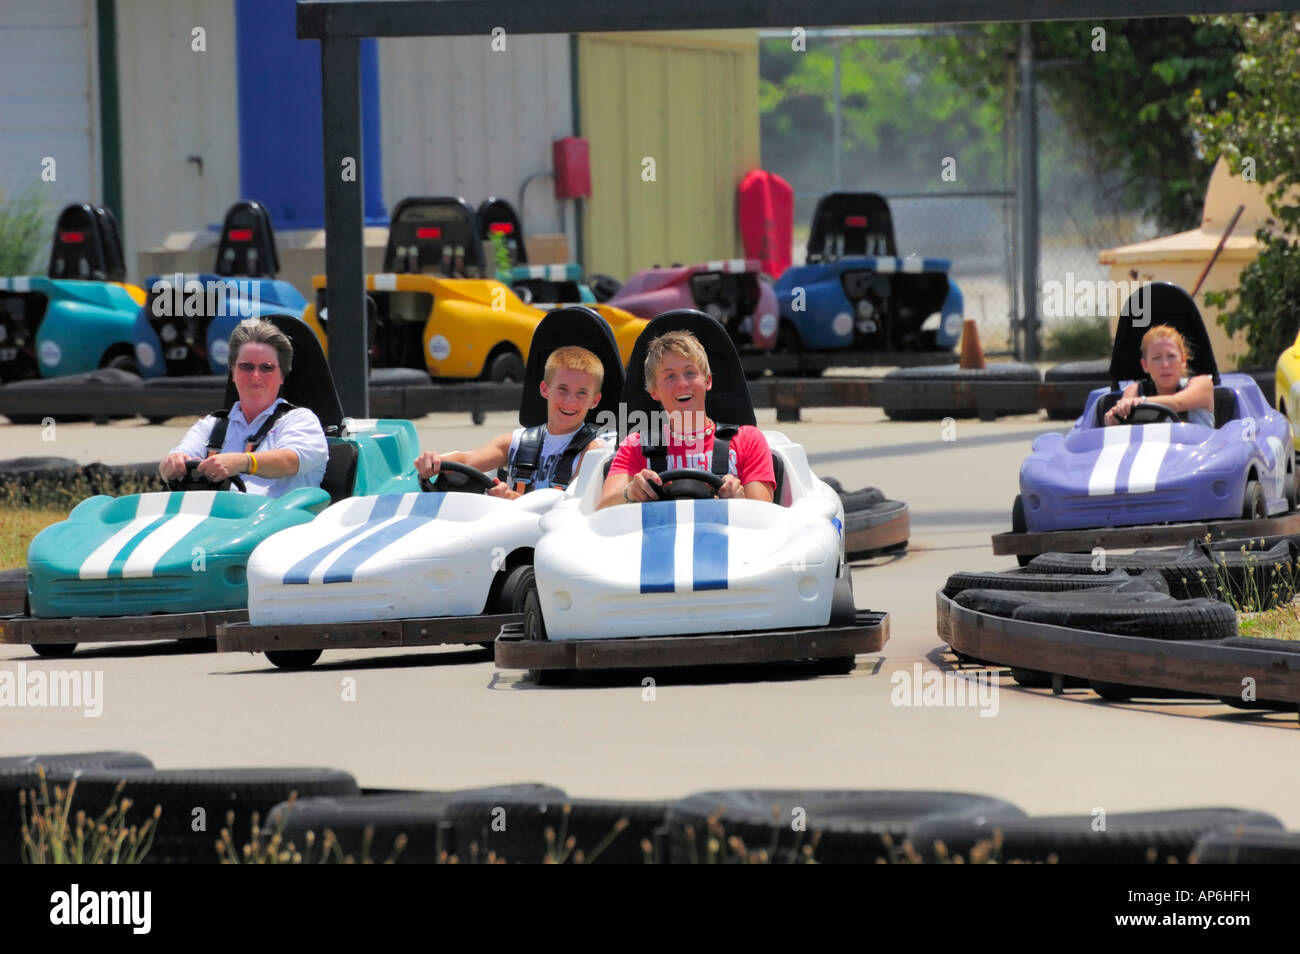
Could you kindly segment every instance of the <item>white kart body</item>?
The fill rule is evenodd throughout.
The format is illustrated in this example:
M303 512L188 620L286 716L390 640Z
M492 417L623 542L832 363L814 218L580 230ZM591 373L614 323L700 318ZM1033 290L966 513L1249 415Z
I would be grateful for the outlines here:
M769 447L785 464L781 499L773 504L750 500L682 500L618 506L596 511L601 486L596 485L555 507L540 520L544 535L536 547L534 564L542 614L550 640L622 638L825 626L829 622L835 585L844 567L843 508L839 495L812 473L804 449L777 431L764 431Z
M601 470L612 449L594 449L585 453L579 474L566 490L542 489L511 500L470 493L413 493L352 498L332 505L309 523L272 535L253 551L248 564L248 604L250 625L321 623L475 615L493 610L486 605L494 577L506 572L507 562L515 551L535 547L541 536L540 516L595 481L598 493Z

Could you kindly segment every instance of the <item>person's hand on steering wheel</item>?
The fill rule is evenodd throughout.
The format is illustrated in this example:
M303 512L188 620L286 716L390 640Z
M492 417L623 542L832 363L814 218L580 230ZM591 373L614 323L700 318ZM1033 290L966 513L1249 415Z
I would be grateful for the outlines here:
M161 462L159 466L159 473L162 478L169 481L179 480L185 475L188 461L198 459L188 457L184 453L178 452L167 455Z
M1127 419L1134 406L1141 402L1140 397L1121 397L1111 409L1106 412L1104 419L1106 424L1115 424Z
M249 463L248 455L241 452L225 452L213 455L201 460L195 468L196 473L215 484L245 472Z
M719 489L717 494L718 498L731 499L741 498L745 496L744 488L737 476L728 474L723 477L722 485Z
M506 484L498 480L491 488L485 491L486 495L511 500L519 498L521 494L511 488Z
M624 489L623 496L626 502L638 503L651 501L660 499L657 488L663 484L657 472L647 467L632 477Z

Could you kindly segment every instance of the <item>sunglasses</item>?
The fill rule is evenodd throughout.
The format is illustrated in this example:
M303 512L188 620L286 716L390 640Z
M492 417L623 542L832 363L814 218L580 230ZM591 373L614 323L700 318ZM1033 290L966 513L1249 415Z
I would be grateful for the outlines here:
M269 375L278 370L278 365L271 364L267 363L257 364L250 362L240 362L235 366L241 373L250 374L259 369L263 375Z

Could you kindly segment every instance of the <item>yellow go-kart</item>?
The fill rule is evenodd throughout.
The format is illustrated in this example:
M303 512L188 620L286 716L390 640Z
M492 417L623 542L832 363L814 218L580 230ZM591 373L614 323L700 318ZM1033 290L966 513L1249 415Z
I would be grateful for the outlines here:
M1290 425L1293 436L1300 443L1300 334L1296 339L1278 358L1275 370L1275 392L1274 403L1277 410L1286 417Z
M509 286L490 277L475 211L461 199L440 196L403 199L393 212L382 273L366 275L366 293L375 303L375 312L370 318L369 339L372 368L402 367L426 370L433 378L522 382L533 332L546 312L524 303ZM611 306L590 304L610 324L624 362L631 354L633 345L647 321ZM302 319L312 326L318 317L328 336L328 315L324 307L325 275L313 278L316 302L307 306Z

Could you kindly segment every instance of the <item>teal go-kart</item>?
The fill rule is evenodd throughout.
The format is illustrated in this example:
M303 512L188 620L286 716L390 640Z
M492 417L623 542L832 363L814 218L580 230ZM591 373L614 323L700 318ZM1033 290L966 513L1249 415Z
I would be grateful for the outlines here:
M133 326L144 297L143 289L124 283L125 271L121 242L113 215L106 209L82 203L66 206L58 216L47 275L0 278L0 382L39 377L57 377L90 372L107 366L138 373L133 350Z
M413 463L419 448L414 426L407 420L356 420L345 418L326 361L312 331L293 316L266 316L292 339L295 365L281 392L288 402L314 410L326 431L330 455L321 488L299 488L275 500L185 481L166 491L121 497L95 496L79 504L66 520L38 533L27 551L27 615L0 619L0 642L30 644L39 655L68 655L78 643L214 637L217 623L246 621L248 556L259 543L277 531L308 522L331 503L355 495L397 494L420 489ZM237 397L232 381L227 384L226 403L230 408Z
M133 327L134 354L142 377L227 374L228 340L236 325L244 319L284 313L301 319L307 302L292 284L275 278L279 263L271 220L265 208L258 202L242 201L230 207L224 219L217 248L215 273L156 275L146 280L147 299L138 311ZM323 337L319 327L312 328L318 338Z

